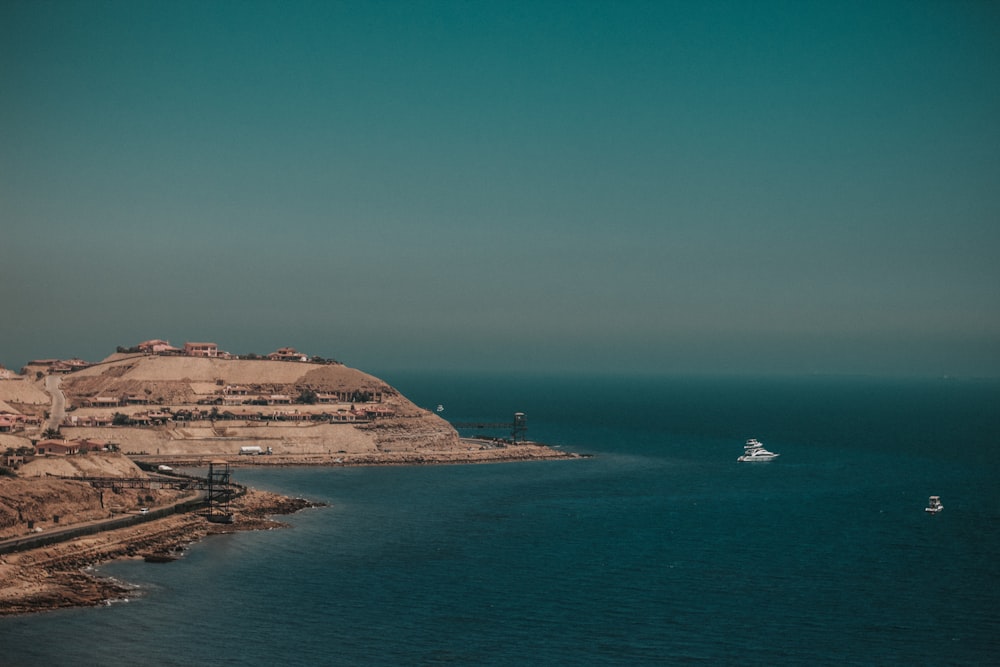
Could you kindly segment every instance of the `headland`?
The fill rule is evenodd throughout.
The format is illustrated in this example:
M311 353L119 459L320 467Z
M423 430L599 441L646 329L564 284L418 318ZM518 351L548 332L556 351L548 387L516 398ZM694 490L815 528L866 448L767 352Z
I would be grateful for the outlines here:
M191 491L156 482L157 471L224 463L236 475L242 466L356 466L478 463L572 458L576 455L519 438L463 439L453 426L432 411L417 406L385 381L337 362L282 348L268 355L230 355L211 343L187 343L182 349L156 339L119 351L99 362L46 359L29 363L19 374L0 368L0 592L0 615L100 603L129 594L120 584L95 578L85 568L122 556L167 561L182 553L184 545L213 533L279 526L268 516L296 511L312 503L248 489L227 505L231 522L215 523ZM6 541L48 535L45 546L16 547Z

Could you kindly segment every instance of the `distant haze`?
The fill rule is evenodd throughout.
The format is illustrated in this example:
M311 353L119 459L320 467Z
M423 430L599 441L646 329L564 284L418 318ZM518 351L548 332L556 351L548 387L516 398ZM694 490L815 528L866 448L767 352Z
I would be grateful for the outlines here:
M266 353L286 345L366 370L442 369L684 373L865 373L885 375L1000 376L1000 5L990 2L764 2L3 2L0 8L0 363L16 370L31 358L79 356L92 361L149 338L214 342L227 351Z

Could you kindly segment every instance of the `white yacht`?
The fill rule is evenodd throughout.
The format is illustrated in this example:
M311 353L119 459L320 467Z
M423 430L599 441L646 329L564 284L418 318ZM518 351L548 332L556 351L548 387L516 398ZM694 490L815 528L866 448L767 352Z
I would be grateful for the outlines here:
M779 456L779 454L768 451L764 447L757 439L753 438L747 440L744 447L745 451L743 455L738 458L738 461L745 462L758 462L769 461Z
M925 508L925 512L935 514L941 512L943 509L943 505L940 500L940 496L929 496L929 502L928 507Z

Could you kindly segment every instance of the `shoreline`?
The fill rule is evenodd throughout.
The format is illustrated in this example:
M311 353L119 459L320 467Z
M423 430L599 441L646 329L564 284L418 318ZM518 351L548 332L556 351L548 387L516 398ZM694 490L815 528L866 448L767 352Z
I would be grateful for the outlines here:
M106 531L0 556L0 617L23 615L63 609L98 606L128 597L135 590L116 581L93 574L91 568L119 559L142 558L151 562L167 562L180 557L189 546L213 534L279 528L287 525L270 517L291 514L309 507L320 507L324 504L250 488L245 495L233 501L230 508L234 515L233 524L212 524L199 511L175 514L137 525ZM477 464L527 461L583 459L589 456L565 452L533 443L460 451L384 452L377 454L321 454L208 457L134 457L146 463L168 462L172 465L198 467L220 458L237 467L358 467Z
M213 524L200 512L176 514L138 525L106 531L37 548L6 554L0 558L0 617L30 614L60 609L99 606L128 596L134 589L118 582L92 573L92 568L118 559L144 559L150 562L168 562L180 558L189 546L211 535L283 527L287 525L269 517L291 514L305 508L324 506L320 503L249 488L246 494L232 503L233 524Z
M475 445L465 450L445 449L441 450L391 451L352 453L343 451L323 453L239 455L141 455L128 457L135 462L148 465L166 464L175 467L204 467L211 461L224 461L234 468L249 467L280 467L303 466L330 467L369 467L399 465L435 465L500 463L549 460L568 460L588 458L588 455L567 452L537 443L523 443L501 447L485 446L486 441L462 440Z

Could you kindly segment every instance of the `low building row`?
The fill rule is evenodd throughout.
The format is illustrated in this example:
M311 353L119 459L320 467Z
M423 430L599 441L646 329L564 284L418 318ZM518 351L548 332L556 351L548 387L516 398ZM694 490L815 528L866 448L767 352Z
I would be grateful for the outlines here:
M158 355L179 355L195 357L231 359L237 356L225 351L220 350L217 344L212 342L185 342L182 348L175 347L168 341L160 339L154 339L139 343L134 349L145 354ZM263 357L270 360L307 362L311 358L307 355L300 352L291 347L283 347Z
M111 448L107 442L93 439L45 439L35 443L35 450L37 455L54 455L61 456L77 454L90 451L107 451Z
M382 403L384 396L383 392L357 389L323 392L308 392L308 399L303 398L302 392L294 396L288 394L274 393L270 394L252 393L248 387L229 385L213 394L205 395L196 401L198 405L285 405L297 403L324 404L368 403ZM148 405L161 402L153 399L148 395L132 395L117 396L97 396L80 399L80 406L88 408L108 408L141 405Z
M198 408L188 409L145 411L129 414L117 413L108 413L88 415L67 415L63 420L61 425L67 427L95 427L128 426L132 427L161 426L171 423L199 421L231 420L235 419L251 421L306 421L342 423L347 422L366 422L395 416L395 411L390 407L379 405L364 405L332 411L266 410L247 406L227 408L221 410L217 407L207 410Z
M53 359L39 359L30 361L22 371L22 376L29 367L39 367L48 369L48 373L68 373L86 368L93 364L78 358L68 359L69 360Z
M40 417L15 413L4 412L0 414L0 433L12 433L26 429L28 427L36 427L41 426L42 420Z

